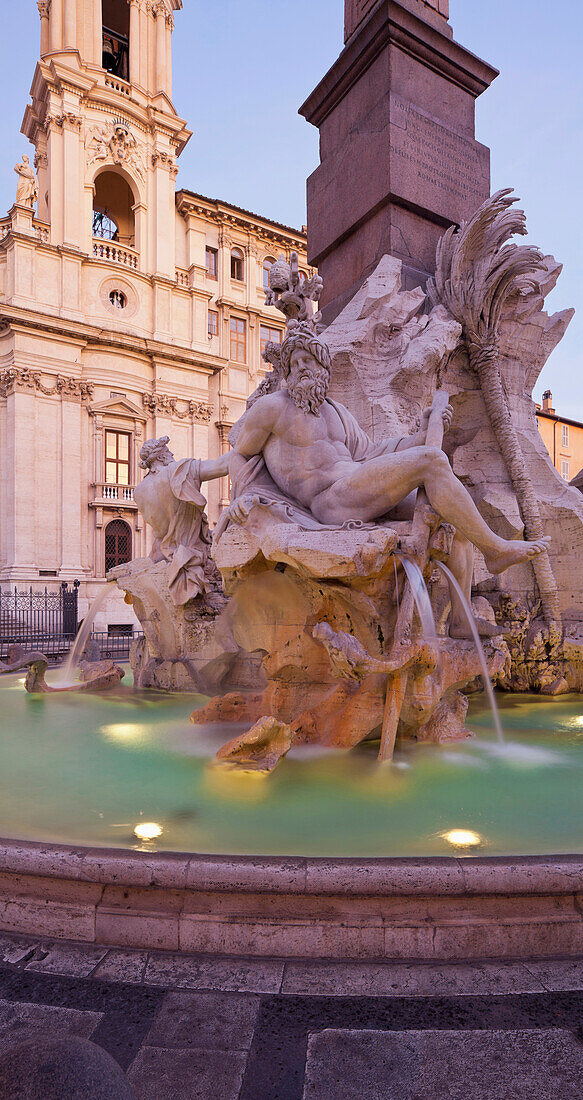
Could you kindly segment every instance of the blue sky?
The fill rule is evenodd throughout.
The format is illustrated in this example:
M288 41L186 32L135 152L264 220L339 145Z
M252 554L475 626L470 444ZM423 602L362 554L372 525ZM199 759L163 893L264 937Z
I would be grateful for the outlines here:
M297 109L341 50L343 0L316 0L302 8L280 0L184 0L184 10L177 14L174 38L174 103L195 133L183 154L177 185L227 200L293 226L305 222L305 178L318 163L317 132L297 115ZM487 0L451 0L451 21L456 39L500 69L501 74L477 104L477 137L492 150L492 189L513 185L528 216L529 240L564 263L563 275L546 304L551 311L575 306L578 312L559 348L554 352L535 391L537 398L546 386L552 389L556 408L565 415L583 420L582 344L583 340L583 264L578 182L583 170L583 67L579 58L583 36L583 4L578 0ZM39 22L35 0L24 0L19 4L2 4L4 53L0 77L5 103L0 129L4 157L0 173L0 209L7 210L14 199L16 180L12 167L29 145L19 131L38 52Z

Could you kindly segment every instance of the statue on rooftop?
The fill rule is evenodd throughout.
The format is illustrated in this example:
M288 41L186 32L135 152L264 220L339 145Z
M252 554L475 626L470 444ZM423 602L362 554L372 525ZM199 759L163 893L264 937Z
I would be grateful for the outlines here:
M14 171L18 174L18 180L16 198L16 204L33 208L38 199L39 190L37 178L34 171L30 165L28 156L24 153L21 163L15 165Z

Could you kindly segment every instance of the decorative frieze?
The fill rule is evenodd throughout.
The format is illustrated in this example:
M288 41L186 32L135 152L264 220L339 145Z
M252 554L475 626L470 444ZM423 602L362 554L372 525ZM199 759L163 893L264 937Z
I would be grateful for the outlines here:
M181 419L191 418L196 421L206 423L210 422L212 411L212 406L202 402L177 398L166 394L152 393L142 393L143 406L153 414L164 414ZM178 408L178 401L187 406L183 409Z
M41 371L34 371L29 368L21 368L11 367L0 372L0 395L5 397L17 391L30 390L39 392L46 396L78 397L85 401L93 396L94 384L87 381L61 375L57 375L54 385L50 387L45 386L41 380L42 376Z

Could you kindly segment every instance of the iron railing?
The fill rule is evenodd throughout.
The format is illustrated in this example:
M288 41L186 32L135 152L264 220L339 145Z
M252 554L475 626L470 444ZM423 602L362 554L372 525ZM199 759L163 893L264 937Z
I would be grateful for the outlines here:
M143 637L143 632L139 630L132 630L131 632L125 633L110 633L103 631L96 631L91 634L91 642L96 642L99 646L101 659L126 660L129 658L131 644L133 640L139 637Z
M78 630L78 595L79 581L75 581L70 589L65 581L57 591L35 590L30 586L27 590L19 591L17 587L7 590L0 589L0 659L7 659L8 647L15 644L44 652L47 657L57 658L67 653Z

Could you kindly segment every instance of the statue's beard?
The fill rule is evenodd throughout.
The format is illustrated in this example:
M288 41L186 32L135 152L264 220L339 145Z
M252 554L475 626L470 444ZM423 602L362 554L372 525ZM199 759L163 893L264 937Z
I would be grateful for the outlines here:
M326 397L328 386L327 372L322 371L316 375L302 378L292 385L288 378L288 394L296 406L304 412L319 416L319 411Z

